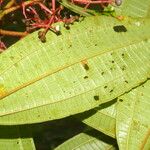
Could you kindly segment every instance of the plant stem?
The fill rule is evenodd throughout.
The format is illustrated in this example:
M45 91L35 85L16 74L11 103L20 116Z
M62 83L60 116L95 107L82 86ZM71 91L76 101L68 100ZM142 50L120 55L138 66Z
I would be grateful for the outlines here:
M23 37L27 35L28 33L27 32L23 32L11 31L0 29L0 35L14 36L19 37Z
M4 8L4 9L8 9L9 8L14 4L15 4L16 0L10 0Z
M19 5L12 7L2 11L0 15L0 19L1 21L3 17L8 14L22 7L22 5ZM22 4L25 6L27 6L33 3L37 3L43 0L33 0L31 1L26 1Z

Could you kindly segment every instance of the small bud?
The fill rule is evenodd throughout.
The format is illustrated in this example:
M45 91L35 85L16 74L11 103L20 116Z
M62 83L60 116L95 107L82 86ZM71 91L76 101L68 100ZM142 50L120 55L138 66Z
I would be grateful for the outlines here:
M68 30L70 30L70 28L69 24L64 24L64 27Z
M78 23L79 19L79 16L73 16L75 17L75 21L77 21Z
M118 6L120 6L122 4L122 0L115 0L115 4Z
M64 8L64 6L62 5L60 5L60 9L63 10Z
M42 43L45 43L46 41L46 37L44 36L43 35L40 39Z
M43 37L43 31L39 31L38 34L39 39L42 35Z
M56 32L60 32L60 29L61 31L60 25L57 25L55 28Z
M46 41L45 32L43 31L39 31L38 33L38 37L41 41L43 43L47 42Z
M26 8L26 11L28 12L32 11L28 8Z
M19 23L16 21L11 22L15 25L17 25Z

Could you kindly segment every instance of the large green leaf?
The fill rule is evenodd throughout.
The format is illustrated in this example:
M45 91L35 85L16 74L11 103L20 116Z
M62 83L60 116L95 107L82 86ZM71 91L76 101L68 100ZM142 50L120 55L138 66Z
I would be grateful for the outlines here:
M28 36L0 55L0 84L1 82L0 93L1 98L0 105L0 124L22 124L39 122L61 118L88 110L115 98L143 82L150 76L150 53L149 49L150 45L149 35L150 29L150 20L145 20L129 19L122 22L110 17L98 17L88 17L82 22L74 24L71 28L71 30L62 30L62 35L58 36L51 32L47 33L47 42L43 44L38 40L36 32Z
M149 79L146 83L139 87L126 94L119 98L119 102L117 106L117 119L116 126L117 138L120 150L140 150L142 149L149 150L150 146L150 81Z
M110 149L108 150L113 150L117 149L115 144L115 140L112 139L100 133L98 135L97 132L91 130L86 133L81 133L74 137L70 139L61 145L56 148L55 150L106 150Z
M18 126L0 126L0 150L35 150L34 142L32 138L33 137L26 137L26 133L24 133L28 131L24 130L24 131Z

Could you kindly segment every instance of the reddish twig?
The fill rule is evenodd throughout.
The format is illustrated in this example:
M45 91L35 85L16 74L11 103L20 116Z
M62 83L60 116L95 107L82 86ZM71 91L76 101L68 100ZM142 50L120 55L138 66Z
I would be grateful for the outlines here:
M0 52L2 52L7 48L4 43L0 40Z

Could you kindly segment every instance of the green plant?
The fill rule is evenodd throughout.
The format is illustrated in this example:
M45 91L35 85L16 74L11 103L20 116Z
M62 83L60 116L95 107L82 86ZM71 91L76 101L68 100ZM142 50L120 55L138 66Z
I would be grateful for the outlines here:
M98 149L143 150L148 150L150 147L150 94L150 30L150 0L124 0L120 7L115 9L115 14L108 15L110 12L103 12L104 15L87 16L81 22L76 22L71 26L70 30L66 30L62 23L58 23L62 28L59 36L52 32L47 32L46 37L47 41L43 44L37 36L38 31L33 32L13 45L0 55L1 66L0 67L0 126L0 150L11 149L36 149L47 149L65 150L76 149ZM66 1L62 1L66 7L71 8ZM83 12L77 8L73 9L76 13ZM39 143L46 136L45 140L50 142ZM125 19L115 19L122 15ZM89 10L85 13L91 12L97 14L93 11Z

